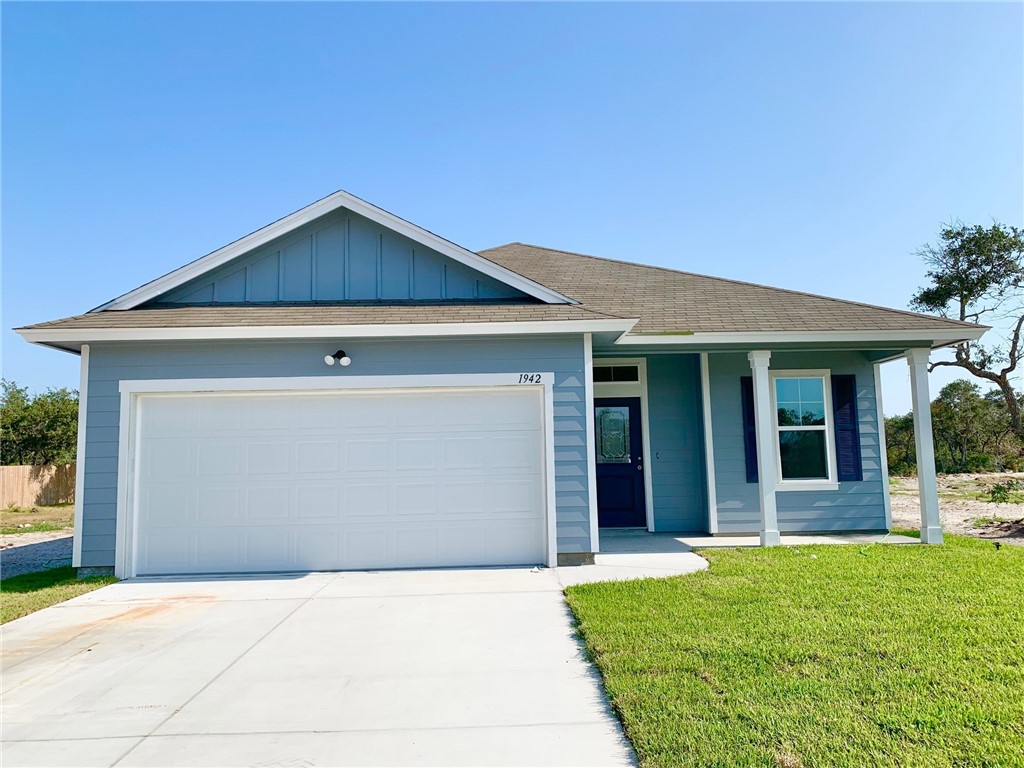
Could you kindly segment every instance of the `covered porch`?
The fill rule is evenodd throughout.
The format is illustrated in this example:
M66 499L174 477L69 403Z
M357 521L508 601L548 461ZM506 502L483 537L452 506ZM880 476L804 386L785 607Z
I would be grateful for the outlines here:
M921 543L941 543L927 374L932 345L897 339L868 342L780 339L770 346L708 345L695 336L638 340L624 353L621 346L590 342L587 390L594 422L588 425L588 441L593 447L590 471L594 552L612 555L642 552L662 554L685 547L744 546L813 543L872 543L892 529L879 367L884 362L902 358L908 361L920 479ZM787 392L807 385L815 391L799 405L789 404ZM629 530L658 535L652 538L630 539ZM885 540L906 543L919 540L890 536ZM817 459L805 458L816 449Z

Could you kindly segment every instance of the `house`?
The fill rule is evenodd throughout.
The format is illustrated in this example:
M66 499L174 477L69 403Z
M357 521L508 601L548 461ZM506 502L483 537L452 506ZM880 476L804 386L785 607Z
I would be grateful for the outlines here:
M81 406L73 565L88 572L113 569L117 576L513 564L574 564L593 559L604 526L722 534L759 533L763 545L779 543L780 532L881 531L891 526L878 364L906 356L913 390L924 542L940 542L926 368L930 350L982 335L984 327L919 314L517 243L474 253L346 193L339 192L80 316L16 329L26 340L81 355Z

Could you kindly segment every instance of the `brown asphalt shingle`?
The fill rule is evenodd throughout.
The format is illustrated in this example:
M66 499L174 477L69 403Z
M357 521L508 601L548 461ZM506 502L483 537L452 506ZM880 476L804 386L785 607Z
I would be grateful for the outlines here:
M734 332L935 330L977 326L930 316L770 287L515 243L479 252L483 257L578 301L577 305L530 303L457 304L453 303L263 305L182 306L125 310L109 310L28 326L34 329L74 328L78 329L179 327L270 326L455 323L614 319L639 319L631 334L682 334L708 332Z
M479 252L482 256L576 300L587 308L618 315L641 318L630 334L722 332L866 330L911 330L977 326L920 314L708 276L578 254L519 243L514 243Z

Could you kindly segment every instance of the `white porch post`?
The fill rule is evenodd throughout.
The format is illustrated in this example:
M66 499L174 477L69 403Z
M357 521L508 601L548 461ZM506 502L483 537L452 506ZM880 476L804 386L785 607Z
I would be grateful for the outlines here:
M928 544L942 544L943 536L939 512L928 379L928 363L931 349L925 348L909 349L906 353L910 374L917 467L921 513L921 542Z
M769 372L770 350L756 350L747 353L753 376L754 411L758 469L758 483L761 520L760 541L762 546L772 546L781 544L780 533L778 529L775 484L776 475L772 400L770 390Z

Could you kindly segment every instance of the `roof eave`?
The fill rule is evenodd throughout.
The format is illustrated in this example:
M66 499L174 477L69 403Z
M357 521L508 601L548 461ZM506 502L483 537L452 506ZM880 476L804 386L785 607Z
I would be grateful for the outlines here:
M814 343L877 343L914 342L927 343L934 348L979 339L990 327L980 325L972 328L964 327L882 330L716 332L699 332L687 334L625 334L615 343L624 346L651 346L706 347L710 345L759 345L771 348L771 344Z
M14 330L28 342L70 351L83 344L109 342L194 341L235 341L301 339L342 339L534 335L593 333L627 334L638 321L634 319L602 318L590 320L557 320L427 323L331 324L317 325L233 326L200 326L141 328L136 327L112 328L19 328Z

